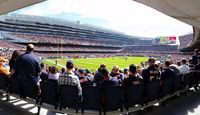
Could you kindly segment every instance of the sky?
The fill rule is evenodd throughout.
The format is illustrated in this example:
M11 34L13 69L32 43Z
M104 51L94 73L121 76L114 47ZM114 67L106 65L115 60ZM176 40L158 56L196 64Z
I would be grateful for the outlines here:
M110 29L122 32L128 35L148 37L169 36L177 36L193 32L192 31L192 27L184 23L170 17L142 4L135 2L131 0L47 0L47 1L18 10L13 13L16 13L34 15L50 17L68 20L73 21L80 21L81 24L85 24L85 23Z

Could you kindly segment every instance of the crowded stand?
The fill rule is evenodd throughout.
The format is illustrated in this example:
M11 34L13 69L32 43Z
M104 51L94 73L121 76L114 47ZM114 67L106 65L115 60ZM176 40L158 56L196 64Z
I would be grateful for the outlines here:
M193 34L187 34L185 35L179 36L179 38L180 44L179 49L185 48L191 44L193 39Z
M40 111L40 107L46 107L41 104L46 103L55 106L54 111L61 112L86 114L92 112L98 114L106 114L110 112L112 113L117 111L117 114L129 113L135 111L145 108L156 103L160 103L173 96L182 95L182 92L187 92L190 88L199 89L200 61L200 54L198 49L195 49L194 54L191 55L189 59L184 58L177 60L166 60L162 63L157 63L155 58L149 58L148 62L143 62L139 65L132 64L127 66L127 68L121 68L116 64L109 72L105 64L101 64L97 71L93 73L86 68L75 68L73 61L69 60L66 63L66 67L59 70L54 66L49 66L40 62L40 60L33 52L35 48L33 44L27 44L25 53L20 53L19 51L15 50L9 60L4 56L0 57L0 76L1 81L0 87L3 92L7 94L7 101L10 95L19 95L22 99L30 101L38 106L38 115ZM9 67L5 66L9 64Z

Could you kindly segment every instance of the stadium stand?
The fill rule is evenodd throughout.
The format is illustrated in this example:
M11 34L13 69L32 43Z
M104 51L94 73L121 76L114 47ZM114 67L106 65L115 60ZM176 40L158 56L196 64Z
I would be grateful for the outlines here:
M187 34L185 35L179 36L180 44L179 49L185 48L189 46L192 42L193 36L193 34Z

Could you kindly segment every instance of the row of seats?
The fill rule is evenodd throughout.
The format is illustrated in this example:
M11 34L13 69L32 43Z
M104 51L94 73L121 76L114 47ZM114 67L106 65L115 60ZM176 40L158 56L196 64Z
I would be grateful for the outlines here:
M121 113L134 112L136 106L140 105L140 109L149 106L150 102L155 101L162 101L162 99L166 99L173 96L185 91L192 87L197 87L199 83L200 79L200 72L192 72L184 75L179 75L173 78L171 77L164 79L162 87L160 87L160 80L153 81L146 84L141 84L125 88L121 86L114 86L103 89L99 87L91 86L86 86L82 87L82 96L79 96L77 87L73 86L63 85L58 86L58 85L50 81L41 81L40 84L41 93L38 92L38 87L37 87L30 83L30 81L24 80L20 80L16 78L8 79L2 76L0 78L0 88L5 91L9 95L17 94L19 97L17 98L27 99L31 99L38 107L38 115L40 110L44 103L52 105L56 108L53 110L63 112L70 109L75 113L80 113L95 112L101 114L111 113L115 111L119 111Z

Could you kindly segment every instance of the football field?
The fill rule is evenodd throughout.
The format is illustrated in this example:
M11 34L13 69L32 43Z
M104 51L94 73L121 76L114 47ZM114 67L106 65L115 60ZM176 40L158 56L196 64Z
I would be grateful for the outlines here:
M118 65L121 69L128 67L131 64L140 65L141 62L144 62L148 60L148 57L126 57L128 58L124 57L110 57L106 58L85 58L69 59L59 58L59 59L46 59L42 61L49 66L55 66L59 68L59 69L63 67L67 67L64 65L66 65L66 61L68 60L72 60L74 62L75 66L75 67L80 68L88 69L93 72L94 72L99 68L100 64L105 64L108 70L111 70L114 65ZM57 60L57 66L56 64L56 60Z

